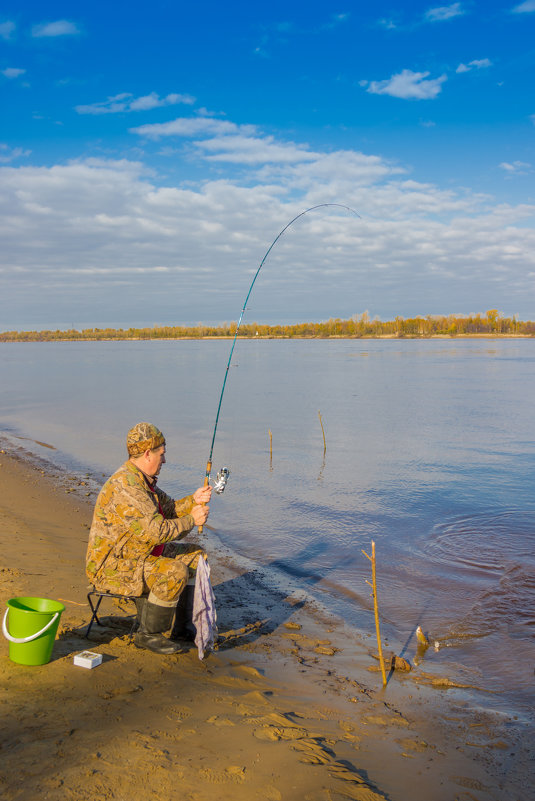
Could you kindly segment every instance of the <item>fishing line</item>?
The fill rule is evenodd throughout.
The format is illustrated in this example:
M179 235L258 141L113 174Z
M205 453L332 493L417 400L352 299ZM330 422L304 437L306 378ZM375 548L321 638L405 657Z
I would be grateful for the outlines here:
M246 296L233 339L227 364L217 410L206 471L204 485L208 485L212 468L212 457L222 403L232 358L239 331L247 306L248 301L258 276L268 256L278 241L288 229L299 219L310 212L320 208L333 207L342 208L356 215L360 220L360 216L352 207L337 203L322 203L306 209L297 215L285 225L272 242L263 257L256 271ZM223 492L230 473L229 468L223 468L218 472L214 488L219 493ZM200 532L203 527L199 527Z

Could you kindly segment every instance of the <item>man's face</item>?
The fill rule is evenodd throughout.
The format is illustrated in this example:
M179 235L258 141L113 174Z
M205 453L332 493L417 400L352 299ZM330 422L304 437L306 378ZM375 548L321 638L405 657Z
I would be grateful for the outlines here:
M146 457L147 474L151 476L157 476L159 473L162 465L166 462L165 455L166 449L164 444L156 449L149 451Z

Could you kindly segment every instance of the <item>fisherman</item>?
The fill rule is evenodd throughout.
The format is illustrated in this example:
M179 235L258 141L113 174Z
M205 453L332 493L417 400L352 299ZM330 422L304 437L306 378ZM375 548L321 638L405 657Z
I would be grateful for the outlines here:
M141 421L127 433L128 460L106 481L97 498L89 539L86 564L87 576L96 589L136 597L138 629L134 637L135 646L163 654L171 654L184 650L177 639L185 636L185 613L186 591L189 575L196 567L201 556L206 558L205 552L197 545L176 543L196 526L203 526L208 517L211 486L205 486L181 500L174 500L156 486L158 475L165 460L166 444L164 436L156 426ZM174 616L176 621L169 639L162 634L172 626Z

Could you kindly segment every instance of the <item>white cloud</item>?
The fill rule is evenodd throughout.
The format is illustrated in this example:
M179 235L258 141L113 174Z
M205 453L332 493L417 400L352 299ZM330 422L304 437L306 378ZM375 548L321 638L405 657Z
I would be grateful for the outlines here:
M204 153L207 160L227 162L242 164L261 164L270 162L291 164L303 161L313 161L318 159L318 154L309 151L306 147L292 143L277 143L273 136L263 137L255 137L240 135L234 136L224 136L203 140L195 141L193 144Z
M193 104L195 99L189 96L188 96L175 93L169 94L165 97L161 98L154 92L152 92L148 95L139 97L131 102L129 107L131 111L144 110L148 110L159 107L180 104L178 103Z
M483 59L470 61L468 66L472 66L478 69L486 68L492 66L492 62L487 58Z
M65 20L60 20L58 21L36 25L32 29L32 35L34 38L55 37L69 35L76 35L81 32L75 23Z
M7 40L11 39L14 32L15 32L16 26L14 22L10 21L5 21L7 22L0 23L0 38Z
M463 63L459 64L456 70L457 73L464 73L469 71L472 69L483 69L492 66L491 60L487 58L483 59L473 60L467 65Z
M361 85L367 85L367 92L375 94L384 94L403 99L412 99L416 100L433 99L441 92L442 84L448 79L445 74L437 78L428 80L429 72L415 72L405 69L400 73L393 75L390 79L379 81L361 82Z
M329 162L329 171L336 165L341 167L341 172L347 174L355 163L354 153L340 151L330 154L321 153L312 151L307 144L276 140L274 136L265 134L255 125L237 125L229 121L215 119L211 117L178 118L164 124L149 124L130 129L131 132L155 140L165 137L176 137L187 138L199 157L210 162L230 163L244 166L269 165L261 174L264 178L270 170L278 169L273 165L282 165L282 169L286 170L293 165L305 164L324 165ZM363 165L361 159L362 154L358 154L359 167ZM343 159L344 164L338 164L337 158ZM165 155L165 151L159 150L160 155ZM173 155L177 152L173 149L169 153ZM367 159L368 164L375 159ZM352 172L352 180L356 177Z
M26 69L16 68L7 68L1 71L4 76L9 79L13 79L18 77L26 73Z
M8 145L4 143L0 143L0 163L6 164L11 162L19 158L28 156L31 154L31 150L24 150L23 148L17 147L12 149Z
M441 22L464 14L465 13L461 6L461 3L457 2L448 6L438 7L430 9L424 15L425 19L431 22Z
M519 161L515 161L510 163L507 162L503 162L499 165L501 169L503 169L510 174L524 174L532 172L532 166L530 163Z
M99 115L126 112L150 110L154 108L180 104L192 105L196 100L189 95L173 93L161 98L157 93L153 92L147 95L135 98L132 93L121 93L106 99L108 100L87 105L79 105L74 108L80 114Z
M535 0L526 0L526 1L517 6L512 9L512 13L529 13L535 11Z
M165 123L147 124L130 129L130 132L155 140L168 136L190 137L204 134L209 135L217 134L221 135L230 134L254 134L257 130L255 126L247 125L238 125L234 123L205 116L200 117L180 118Z

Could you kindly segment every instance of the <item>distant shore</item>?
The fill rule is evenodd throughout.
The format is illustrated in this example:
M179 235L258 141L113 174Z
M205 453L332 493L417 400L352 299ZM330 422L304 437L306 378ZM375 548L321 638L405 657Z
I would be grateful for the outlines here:
M412 339L477 337L490 338L500 337L515 338L535 337L535 322L518 320L515 316L506 318L495 308L484 313L467 316L447 315L406 318L396 316L394 320L382 321L377 318L370 320L368 314L356 315L348 319L332 318L326 321L271 325L254 322L249 323L233 322L216 325L178 325L130 326L126 328L96 327L32 331L12 331L0 332L0 342L17 341L48 341L167 340L198 340L233 339L237 336L241 339Z
M310 335L306 336L274 335L260 335L256 336L238 335L237 340L337 340L431 340L435 339L450 340L477 339L535 339L535 334L513 334L509 333L501 334L474 333L457 335L449 334L420 335L416 334L404 335L391 334L377 335L330 335L326 336ZM0 334L0 343L13 344L22 344L30 342L86 342L135 341L221 341L233 340L234 336L230 334L225 335L156 337L129 337L125 336L109 337L84 337L86 336L64 338L60 337L49 339L36 337L31 339L4 339Z

